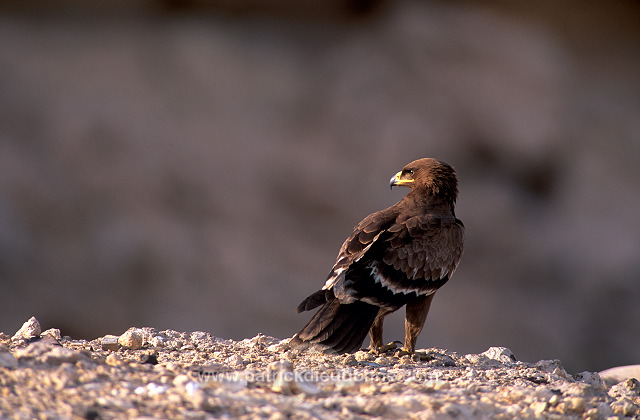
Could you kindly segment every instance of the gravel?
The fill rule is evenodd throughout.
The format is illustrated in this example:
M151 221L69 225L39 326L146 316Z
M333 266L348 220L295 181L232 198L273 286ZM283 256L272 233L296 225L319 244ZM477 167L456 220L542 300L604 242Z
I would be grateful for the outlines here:
M152 328L132 328L118 336L106 336L90 341L56 337L55 333L35 335L37 319L31 318L27 333L0 334L0 418L15 419L114 418L181 418L198 419L228 417L282 419L291 417L304 419L319 418L487 418L604 419L640 416L640 383L635 379L627 379L611 384L594 372L583 372L574 376L567 374L559 360L545 360L534 363L518 361L508 348L493 347L481 354L461 355L448 350L431 348L410 355L392 347L382 355L363 351L347 355L329 355L314 347L303 350L289 348L288 341L262 335L240 341L221 339L204 332L159 331Z

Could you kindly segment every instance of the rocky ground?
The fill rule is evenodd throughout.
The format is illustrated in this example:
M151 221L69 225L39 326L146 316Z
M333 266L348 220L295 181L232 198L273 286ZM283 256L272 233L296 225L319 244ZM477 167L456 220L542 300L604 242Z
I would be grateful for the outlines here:
M120 336L106 336L90 341L61 337L58 329L41 332L37 319L31 318L12 337L0 332L0 418L15 419L85 418L89 419L132 418L304 418L571 418L602 419L640 416L640 384L635 378L610 382L596 373L585 372L571 377L556 359L530 363L518 361L508 349L494 347L481 354L462 355L448 350L428 349L410 355L392 347L381 355L363 351L348 355L327 355L314 348L302 350L288 348L287 341L261 335L240 341L224 340L203 332L158 331L152 328L132 328Z

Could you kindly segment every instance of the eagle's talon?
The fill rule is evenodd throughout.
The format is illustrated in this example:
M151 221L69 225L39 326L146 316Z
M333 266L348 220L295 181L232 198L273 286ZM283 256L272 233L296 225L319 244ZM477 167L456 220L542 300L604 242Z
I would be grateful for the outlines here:
M399 349L396 355L398 357L400 357L414 354L415 353L408 350L403 347Z

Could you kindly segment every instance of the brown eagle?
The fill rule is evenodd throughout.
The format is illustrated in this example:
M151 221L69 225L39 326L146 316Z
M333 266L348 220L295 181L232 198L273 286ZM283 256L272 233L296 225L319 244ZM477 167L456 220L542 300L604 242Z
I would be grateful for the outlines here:
M432 158L423 158L408 164L390 180L390 186L408 186L411 190L401 201L386 209L369 215L355 227L351 236L343 243L335 263L322 289L307 297L297 308L298 313L320 307L308 323L293 337L292 344L299 345L306 341L326 346L336 353L348 353L358 351L369 331L372 350L382 347L383 318L406 304L404 351L414 352L416 340L423 327L435 292L448 281L456 269L463 251L464 231L463 223L455 217L454 207L457 196L457 181L454 170L450 165Z

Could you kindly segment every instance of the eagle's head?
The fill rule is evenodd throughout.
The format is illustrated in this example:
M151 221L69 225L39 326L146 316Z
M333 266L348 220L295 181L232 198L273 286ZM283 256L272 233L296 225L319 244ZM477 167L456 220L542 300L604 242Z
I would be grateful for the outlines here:
M423 158L414 161L408 164L390 179L390 187L397 186L407 186L414 192L423 195L442 198L448 201L455 202L457 195L457 181L454 169L447 163L431 158Z

